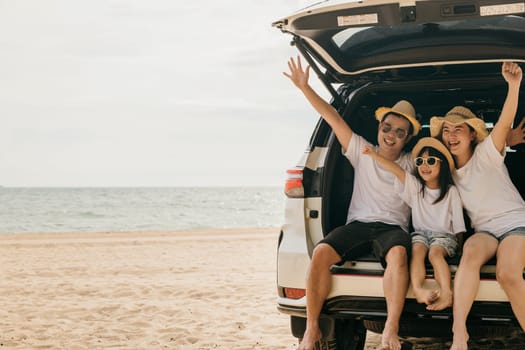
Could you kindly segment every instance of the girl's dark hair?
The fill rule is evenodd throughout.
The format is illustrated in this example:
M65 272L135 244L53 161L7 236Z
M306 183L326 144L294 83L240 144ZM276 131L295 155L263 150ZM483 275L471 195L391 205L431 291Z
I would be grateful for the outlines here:
M451 174L451 170L448 161L444 155L440 152L434 148L430 147L424 147L419 152L418 156L420 156L426 152L428 152L428 155L437 157L442 160L439 162L440 170L438 181L440 189L440 193L439 197L435 200L433 204L437 203L443 199L446 195L451 185L455 185ZM425 180L421 177L416 167L414 171L415 177L419 180L422 185L421 192L424 197Z

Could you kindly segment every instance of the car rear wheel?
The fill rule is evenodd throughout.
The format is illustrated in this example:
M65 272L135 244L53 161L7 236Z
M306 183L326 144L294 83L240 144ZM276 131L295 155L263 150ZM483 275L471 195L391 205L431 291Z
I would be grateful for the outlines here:
M323 337L316 345L315 350L363 350L366 342L366 330L362 321L351 319L340 319L324 318L322 317L319 322ZM291 322L292 334L299 339L299 344L302 339L302 337L306 328L306 318L291 316Z

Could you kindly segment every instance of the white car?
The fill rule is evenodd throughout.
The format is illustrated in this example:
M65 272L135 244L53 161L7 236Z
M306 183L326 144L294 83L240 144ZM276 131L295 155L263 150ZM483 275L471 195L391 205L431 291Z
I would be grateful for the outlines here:
M380 106L389 106L401 99L409 99L416 108L422 127L419 137L429 136L429 117L443 115L456 104L466 106L483 118L489 130L497 119L506 94L506 84L501 75L501 61L511 60L525 67L525 1L442 0L414 1L363 0L356 2L326 1L274 22L273 26L285 33L317 74L333 97L332 103L355 132L376 143L377 125L373 112ZM277 270L278 310L291 316L292 335L300 339L304 334L306 311L306 278L314 246L324 235L345 222L353 185L353 169L341 152L341 147L330 128L321 118L312 134L308 148L295 167L289 170L285 188L286 195L285 220L279 236ZM383 291L383 267L371 255L332 268L332 288L320 317L324 338L319 342L319 349L363 349L367 330L381 333L386 319L386 307ZM495 261L491 261L481 270L481 286L469 316L468 325L472 340L523 335L505 295L495 278ZM447 339L451 338L452 310L430 311L417 302L409 289L400 325L400 336L405 338L432 337ZM521 193L525 197L525 147L521 145L507 151L506 162L511 178ZM516 123L525 115L525 94L522 90ZM428 264L427 285L434 285L433 271ZM459 261L457 257L449 261L453 275ZM490 349L499 349L493 343Z

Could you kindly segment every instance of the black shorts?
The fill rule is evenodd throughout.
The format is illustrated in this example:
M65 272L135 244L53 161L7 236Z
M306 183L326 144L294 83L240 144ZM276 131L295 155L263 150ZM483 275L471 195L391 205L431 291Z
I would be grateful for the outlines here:
M385 256L390 249L395 246L402 246L406 249L408 258L411 251L411 239L408 233L396 225L387 224L379 222L366 223L355 221L339 227L330 232L320 243L324 243L329 245L341 256L342 262L353 259L372 253L376 258L380 260L382 265L386 266Z

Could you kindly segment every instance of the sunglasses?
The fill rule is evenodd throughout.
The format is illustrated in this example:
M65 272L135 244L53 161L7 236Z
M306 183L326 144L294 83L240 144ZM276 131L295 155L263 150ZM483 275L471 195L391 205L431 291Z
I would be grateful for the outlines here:
M425 158L421 157L416 157L414 160L416 166L419 167L426 163L429 166L435 166L441 159L437 157L433 156L430 156Z
M392 125L388 124L390 123L381 122L380 126L383 133L388 133L393 130L397 138L402 139L403 139L407 136L408 132L407 130L399 128L394 130L393 129Z

